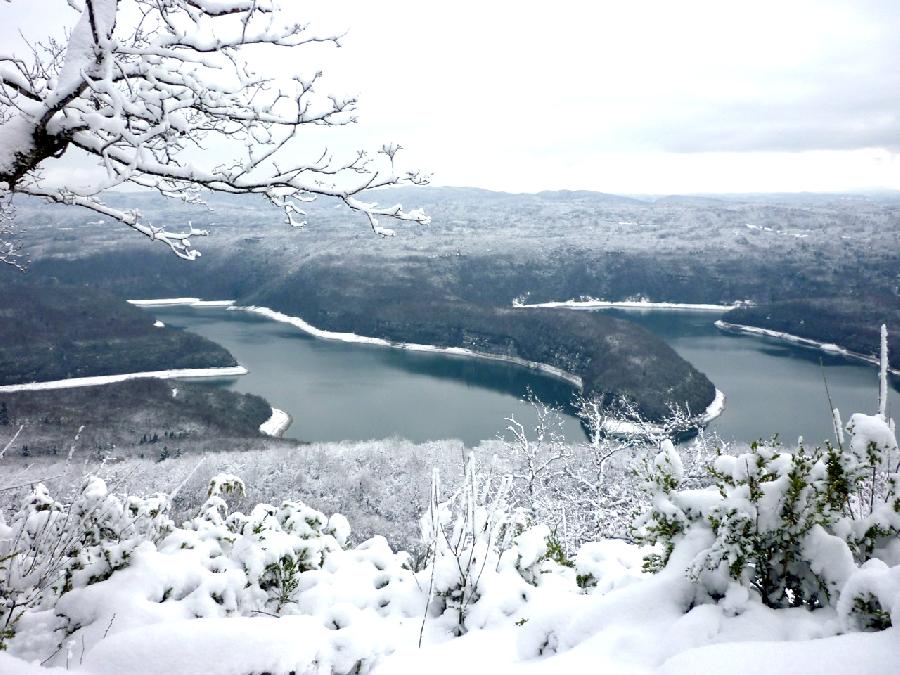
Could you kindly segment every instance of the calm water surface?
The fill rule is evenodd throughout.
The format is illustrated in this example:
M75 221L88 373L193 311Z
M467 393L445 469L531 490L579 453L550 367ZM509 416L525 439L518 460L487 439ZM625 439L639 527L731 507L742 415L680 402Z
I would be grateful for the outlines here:
M777 432L782 440L793 442L801 436L812 445L833 437L828 401L823 380L823 369L834 404L840 409L845 421L855 412L873 413L877 410L878 381L877 368L815 350L791 345L771 339L722 333L713 324L719 315L707 312L660 312L603 310L640 324L662 337L683 357L708 376L727 397L727 410L708 427L724 438L746 441L769 437ZM889 408L896 415L900 414L900 395L897 391L898 380L894 377L889 394Z
M504 432L511 414L524 423L534 420L530 406L521 399L529 386L542 401L568 402L574 388L564 381L509 364L462 357L316 339L287 324L280 323L247 312L172 306L146 309L169 326L186 328L223 346L250 371L248 375L222 380L222 384L235 391L258 394L293 417L293 423L284 436L311 441L358 440L398 436L417 441L457 438L472 446ZM566 416L563 421L567 439L585 438L576 419Z
M243 377L222 379L221 384L237 391L261 395L276 407L286 410L295 420L285 436L311 441L352 440L399 436L415 441L457 437L470 446L504 432L510 414L523 421L534 419L529 406L521 400L528 386L543 400L560 403L570 400L572 388L565 382L511 365L461 357L317 340L292 327L248 313L217 308L155 307L146 309L168 325L190 329L224 346L251 372ZM833 398L846 417L856 411L873 412L877 397L877 369L814 351L753 337L723 334L714 327L716 313L646 312L603 310L639 323L662 337L679 353L707 375L729 397L726 412L709 427L726 439L751 440L777 433L788 442L802 435L808 442L820 442L832 434L820 363L821 358ZM565 417L563 430L570 439L585 437L575 418ZM890 402L891 410L900 411L900 395L892 388Z

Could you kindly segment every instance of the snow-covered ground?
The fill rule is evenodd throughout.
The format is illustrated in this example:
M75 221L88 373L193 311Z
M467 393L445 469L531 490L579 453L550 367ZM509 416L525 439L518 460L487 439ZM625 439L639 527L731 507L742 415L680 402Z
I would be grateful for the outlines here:
M659 302L652 302L646 299L642 299L631 301L608 301L597 299L589 298L581 300L573 300L528 304L521 301L514 301L513 307L522 308L560 308L583 309L612 308L626 310L636 310L645 311L654 310L677 311L694 311L725 312L740 306L744 306L748 303L737 303L730 305Z
M275 437L280 437L289 427L292 421L291 417L287 412L273 407L271 417L259 426L259 430L264 434Z
M75 586L50 606L27 613L19 623L8 653L0 652L0 672L12 675L63 672L85 675L199 673L226 675L267 672L320 674L431 675L542 675L602 673L633 675L753 674L882 675L895 672L900 652L900 631L896 627L876 632L854 632L842 612L829 607L811 611L803 607L775 609L763 605L754 592L734 582L724 585L716 598L684 572L712 543L711 531L702 524L686 532L676 545L667 566L655 575L642 571L643 557L654 550L617 540L603 540L584 545L569 568L547 557L548 528L538 525L517 534L504 551L486 550L489 565L465 569L476 576L478 590L466 612L465 633L456 638L457 614L445 594L459 583L459 565L468 559L445 550L438 562L414 573L406 553L396 553L379 537L348 547L349 525L338 515L328 517L298 502L268 505L229 518L224 492L212 493L200 515L182 527L154 526L166 534L156 543L127 544L127 565L86 585L76 571ZM287 556L307 561L286 601L271 567ZM882 564L868 567L880 574L880 598L896 597L889 615L900 620L900 577L893 579ZM105 514L122 509L100 484L92 484L88 499ZM130 501L146 519L158 502ZM88 563L96 573L104 570L102 557Z
M392 549L382 536L354 543L348 520L291 499L249 506L245 514L232 507L247 490L238 476L218 472L200 490L205 501L180 525L169 519L175 491L147 496L113 494L98 475L85 475L77 492L58 501L42 483L34 486L6 521L0 517L0 559L7 584L0 589L17 615L0 652L1 673L69 672L83 675L191 673L293 673L349 675L479 674L536 675L607 673L628 675L753 674L881 675L897 672L900 644L900 524L896 510L896 483L871 479L879 494L857 500L871 473L855 471L860 457L869 457L887 479L898 461L894 423L880 415L852 414L843 453L833 456L787 451L775 444L750 448L744 455L717 454L713 484L694 486L673 443L664 440L645 477L651 500L633 527L639 543L600 538L566 553L548 524L529 520L506 488L514 477L502 478L468 460L460 489L443 490L437 473L420 525L422 548L414 557ZM829 510L827 489L837 468L850 480L845 508ZM32 595L34 580L65 577L65 583L47 585Z
M860 361L874 365L879 365L879 358L855 352L832 343L825 343L783 332L747 325L730 323L719 320L714 325L719 329L723 331L764 337L779 340L800 346L820 350L830 354L843 356L847 358ZM900 375L900 370L890 369L891 374Z
M167 379L217 377L227 377L245 375L249 371L243 366L228 367L193 369L179 369L99 376L72 378L60 380L0 386L0 393L83 387L102 385L136 379L156 378Z
M445 348L429 345L393 342L380 338L362 336L352 333L328 331L313 326L301 318L285 314L266 307L250 306L229 306L229 310L252 312L273 320L289 324L317 338L353 343L372 345L414 351L438 353L511 363L516 365L543 372L566 381L580 389L583 385L581 377L548 364L529 361L516 357L479 352L463 348Z

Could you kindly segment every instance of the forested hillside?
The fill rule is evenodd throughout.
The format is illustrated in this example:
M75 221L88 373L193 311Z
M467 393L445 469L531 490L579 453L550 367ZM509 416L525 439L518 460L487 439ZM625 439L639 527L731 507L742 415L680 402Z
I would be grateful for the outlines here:
M260 426L272 414L269 404L259 396L241 394L211 385L155 379L142 379L91 387L0 393L0 437L10 436L21 426L16 445L15 453L33 460L40 457L64 458L74 446L82 459L144 457L158 461L183 454L258 447L262 445ZM265 443L278 443L271 438Z
M157 326L147 314L125 302L122 296L87 285L40 285L41 277L29 274L26 283L5 283L0 299L0 385L47 381L69 378L188 368L224 367L238 365L227 350L199 336L183 331Z
M845 297L815 298L738 308L730 311L722 319L729 323L747 325L785 333L825 343L834 344L857 353L877 358L880 347L880 325L887 324L892 368L900 368L900 307L895 296L870 295L865 297Z

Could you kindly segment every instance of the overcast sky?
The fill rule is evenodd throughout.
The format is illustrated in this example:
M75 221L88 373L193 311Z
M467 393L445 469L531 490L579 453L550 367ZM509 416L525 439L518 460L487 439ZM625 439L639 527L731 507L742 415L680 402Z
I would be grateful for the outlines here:
M348 28L343 48L323 54L328 90L360 95L360 125L343 136L346 143L378 148L384 141L397 141L408 149L407 160L433 173L433 183L518 191L568 188L630 193L784 191L826 191L900 187L900 1L680 1L517 2L460 0L451 3L330 0L317 3L294 3L323 29ZM0 44L11 44L17 28L38 33L52 24L54 0L15 0L10 6L0 2Z

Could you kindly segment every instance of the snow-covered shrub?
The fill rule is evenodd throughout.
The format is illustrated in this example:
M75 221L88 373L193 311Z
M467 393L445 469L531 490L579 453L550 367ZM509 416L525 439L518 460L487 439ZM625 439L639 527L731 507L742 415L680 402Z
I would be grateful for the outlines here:
M196 516L177 528L167 517L168 499L158 495L147 499L112 496L98 478L88 476L81 491L69 505L54 501L44 486L38 486L8 526L0 527L4 602L14 610L3 639L17 655L59 665L67 663L76 644L76 659L89 661L94 648L154 623L161 642L173 640L161 626L191 620L219 621L231 617L307 615L300 625L307 636L316 636L289 670L346 673L366 673L374 662L395 648L397 622L422 615L426 599L404 553L393 553L384 538L373 538L352 549L345 549L351 532L346 519L338 513L330 517L298 501L286 500L279 505L259 504L245 514L228 507L246 491L239 477L220 473L210 479L205 499ZM28 559L16 554L23 543L31 542Z
M464 484L447 499L441 500L439 476L434 472L431 505L421 522L423 540L428 546L426 565L418 574L419 584L428 591L426 617L439 618L439 623L456 635L501 623L523 622L528 620L526 607L536 588L557 588L573 593L577 592L574 565L567 558L559 541L546 523L533 523L528 509L512 508L510 475L496 479L481 474L471 453L466 459Z
M690 521L689 516L677 502L679 496L677 490L684 476L683 464L671 441L665 441L647 473L648 491L651 496L651 507L640 519L636 525L636 540L641 543L652 544L662 543L663 547L662 553L649 554L644 564L647 571L659 571L667 564L678 536L684 533Z
M439 473L434 471L431 501L427 512L421 519L422 540L427 546L429 612L437 615L452 614L456 634L465 633L467 613L470 608L481 596L481 581L485 571L497 566L500 554L509 546L514 536L522 532L526 523L522 511L513 511L507 501L511 481L508 477L496 482L482 476L476 467L473 455L469 453L466 458L465 479L462 486L446 500L441 500Z
M844 630L881 630L894 625L900 625L900 566L889 567L880 559L870 559L860 569L853 572L844 585L837 608Z
M109 493L105 482L97 476L87 475L70 504L55 501L44 484L37 483L7 526L0 517L0 603L5 609L0 627L0 649L14 635L16 625L28 609L49 607L66 591L102 581L128 564L133 551L144 541L157 541L169 533L173 525L168 516L169 501L166 495L158 494L145 498L131 496L123 499Z
M556 493L560 483L564 481L564 471L567 459L573 449L566 442L562 429L562 419L557 409L543 403L529 391L526 397L535 415L534 425L528 429L512 416L507 419L508 438L503 443L504 454L508 463L508 472L512 479L510 497L520 507L524 509L533 521L556 524L561 519L561 510L566 504L560 501Z
M295 601L302 574L307 571L321 569L329 553L343 549L350 532L346 519L338 513L330 518L298 501L285 501L278 506L267 504L257 504L248 515L238 512L231 513L224 495L233 494L240 496L245 493L245 485L239 477L228 474L218 474L210 480L207 499L201 507L198 516L186 523L181 547L189 548L197 545L196 537L186 536L190 530L195 530L201 540L216 541L219 554L240 567L244 576L243 587L238 595L237 612L262 611L278 614Z
M534 521L548 525L566 554L576 551L584 543L607 538L631 538L633 517L647 506L646 496L641 487L640 469L662 445L696 425L696 418L673 405L666 419L656 422L645 420L631 401L621 398L610 402L601 397L577 397L572 404L588 435L587 442L568 442L562 435L561 412L528 395L534 414L534 425L527 433L521 423L510 417L508 430L512 435L498 447L504 470L513 476L511 499L526 508ZM694 440L676 450L684 466L684 479L693 486L711 482L705 471L707 460L715 454L716 441L701 432Z
M854 414L846 426L850 436L849 447L830 448L828 460L830 499L830 506L841 515L835 526L836 531L851 547L858 562L870 559L877 549L886 545L900 533L900 455L893 427L879 415Z
M643 562L647 553L646 549L627 541L616 539L608 539L584 544L579 550L574 563L577 584L584 593L592 595L603 595L615 589L629 584L644 575Z
M664 446L654 462L648 482L652 495L652 508L636 523L639 540L664 546L660 558L648 558L648 569L657 570L665 565L674 546L689 529L710 529L715 541L694 560L687 571L714 597L723 595L729 578L756 592L764 603L772 607L836 605L858 564L866 562L897 539L900 528L900 503L897 492L897 475L890 472L899 460L893 429L879 416L854 415L846 428L850 435L849 448L808 449L801 446L790 453L775 442L752 445L749 452L736 456L720 455L709 469L715 485L707 489L681 489L682 472L678 456L670 446ZM860 596L849 607L882 619L886 616L880 597Z

